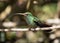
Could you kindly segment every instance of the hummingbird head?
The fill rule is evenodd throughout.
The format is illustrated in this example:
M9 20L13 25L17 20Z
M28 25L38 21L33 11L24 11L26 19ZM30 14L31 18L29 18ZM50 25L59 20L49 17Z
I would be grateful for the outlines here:
M28 12L26 12L22 15L26 16L30 15L31 17L32 13Z

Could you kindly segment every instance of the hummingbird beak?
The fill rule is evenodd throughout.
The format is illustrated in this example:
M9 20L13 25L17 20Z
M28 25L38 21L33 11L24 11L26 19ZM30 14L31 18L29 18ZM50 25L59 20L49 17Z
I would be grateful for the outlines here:
M24 16L26 14L22 13L15 13L18 15L23 15Z
M19 15L27 16L27 13L15 13Z
M21 15L26 16L27 16L27 13L24 13Z

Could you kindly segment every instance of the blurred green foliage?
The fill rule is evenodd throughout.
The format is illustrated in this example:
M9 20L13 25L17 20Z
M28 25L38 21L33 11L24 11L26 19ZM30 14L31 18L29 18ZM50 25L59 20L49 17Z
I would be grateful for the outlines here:
M54 18L55 14L57 11L57 4L55 3L48 3L50 4L46 4L42 6L39 6L35 5L34 8L35 13L34 13L40 20L44 21L48 19Z

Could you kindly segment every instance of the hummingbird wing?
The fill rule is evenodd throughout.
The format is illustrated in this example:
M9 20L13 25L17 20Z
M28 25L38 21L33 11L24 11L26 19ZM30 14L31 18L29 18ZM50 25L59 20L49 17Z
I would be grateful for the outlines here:
M40 21L34 21L35 24L40 27L51 27L51 25L46 25L48 24L43 23Z

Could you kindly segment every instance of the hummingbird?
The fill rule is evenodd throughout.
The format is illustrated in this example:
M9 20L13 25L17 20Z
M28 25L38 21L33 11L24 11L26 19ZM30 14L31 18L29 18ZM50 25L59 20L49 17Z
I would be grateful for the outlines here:
M31 12L26 12L20 15L26 16L25 17L25 19L28 25L33 26L44 27L49 27L52 26L44 23L40 20L38 20L40 19L34 16L33 15ZM19 13L18 12L18 14L19 14Z

